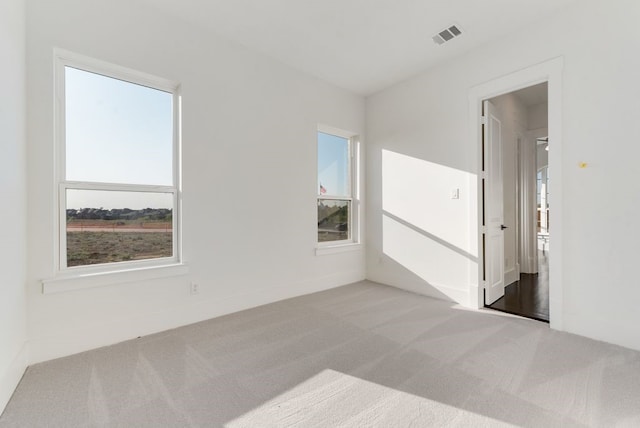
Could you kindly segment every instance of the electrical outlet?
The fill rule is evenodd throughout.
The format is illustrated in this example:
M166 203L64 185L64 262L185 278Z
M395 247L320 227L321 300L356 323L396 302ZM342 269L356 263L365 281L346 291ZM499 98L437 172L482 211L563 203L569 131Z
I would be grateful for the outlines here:
M193 282L191 282L190 285L190 294L193 295L199 294L199 286L197 283Z

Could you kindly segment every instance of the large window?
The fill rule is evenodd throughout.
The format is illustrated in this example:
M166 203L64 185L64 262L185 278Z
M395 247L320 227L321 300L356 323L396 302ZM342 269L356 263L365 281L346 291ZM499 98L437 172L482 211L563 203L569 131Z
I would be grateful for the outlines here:
M58 56L57 73L57 96L59 203L59 270L116 268L123 265L156 265L179 261L179 158L178 142L179 108L178 87L170 82L93 60L67 54Z
M318 133L318 162L317 207L318 244L327 243L331 244L340 243L357 242L357 200L355 196L356 184L355 137L342 131L321 129Z

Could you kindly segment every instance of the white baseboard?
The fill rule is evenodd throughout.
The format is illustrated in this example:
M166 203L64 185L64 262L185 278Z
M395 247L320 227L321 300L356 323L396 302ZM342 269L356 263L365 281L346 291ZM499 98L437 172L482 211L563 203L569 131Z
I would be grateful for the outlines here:
M484 307L484 301L482 297L480 297L480 286L474 284L470 286L468 301L465 306L471 309L479 309Z
M0 378L0 414L3 412L21 379L28 365L28 350L27 343L25 342L9 366L5 371Z
M519 275L516 268L515 267L507 271L505 271L504 278L504 282L505 286L512 284L514 282L519 280Z
M210 298L200 300L196 303L185 305L150 315L143 315L121 319L101 325L94 324L63 333L54 337L31 338L29 350L30 364L46 361L78 353L191 324L286 299L326 290L366 279L363 270L355 270L282 285L271 286L223 298Z
M587 337L596 340L605 342L640 351L640 337L637 330L637 323L617 320L612 320L593 314L579 316L565 313L563 317L563 331Z
M375 272L371 272L367 275L367 279L371 281L401 289L441 300L451 301L466 306L470 306L469 302L470 292L469 288L455 288L447 285L437 284L430 284L423 281L408 276L396 275L385 275L380 271Z

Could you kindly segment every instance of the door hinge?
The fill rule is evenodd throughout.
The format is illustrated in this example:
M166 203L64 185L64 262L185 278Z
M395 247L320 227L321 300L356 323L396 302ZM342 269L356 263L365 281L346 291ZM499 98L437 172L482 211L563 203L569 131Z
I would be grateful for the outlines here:
M486 125L488 122L488 120L487 116L481 116L481 124Z

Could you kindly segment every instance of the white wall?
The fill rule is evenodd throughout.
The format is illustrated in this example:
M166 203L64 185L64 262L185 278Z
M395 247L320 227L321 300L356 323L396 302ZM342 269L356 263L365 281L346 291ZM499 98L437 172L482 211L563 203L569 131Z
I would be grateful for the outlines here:
M547 18L543 25L533 26L502 40L498 40L457 59L371 97L367 100L368 172L368 278L438 296L447 296L459 302L468 303L470 284L477 275L477 221L471 198L475 198L478 146L469 137L469 92L472 87L558 56L564 56L562 85L562 164L563 200L550 203L561 203L565 219L562 250L563 276L555 286L562 288L564 330L640 350L639 321L640 288L633 279L640 252L637 214L640 210L640 181L636 176L640 145L635 143L640 106L636 99L640 96L640 56L632 54L640 49L640 6L635 0L593 1L575 2L565 10ZM406 234L399 238L385 234L384 227L392 223L384 212L392 209L417 228L405 226ZM385 169L383 159L389 151L410 158L405 164L410 171ZM384 191L388 181L394 182L407 206L389 206ZM461 186L461 200L451 200L448 193L453 186ZM406 249L406 254L396 251L392 258L387 252L389 246ZM446 213L447 218L434 218L434 211ZM578 162L587 162L587 168L578 168ZM459 176L469 176L468 182L457 180ZM425 171L434 173L427 178Z
M29 164L29 228L30 262L28 272L32 363L209 318L266 303L364 279L364 250L319 256L314 253L316 238L316 132L318 123L364 134L364 99L310 77L197 28L130 1L32 0L28 6L28 33ZM40 294L40 279L52 277L54 240L53 147L52 48L58 47L182 83L183 105L184 258L191 268L188 276L115 285L56 294ZM200 295L190 296L188 292L189 280L200 284Z
M527 119L528 125L530 130L541 128L546 128L548 125L548 102L542 103L530 106L527 111Z
M26 367L27 359L26 346L26 298L25 285L26 263L26 167L25 158L26 148L25 123L25 0L5 0L0 3L0 55L3 59L0 75L4 87L0 110L0 184L2 203L0 214L0 309L0 414L4 408Z

